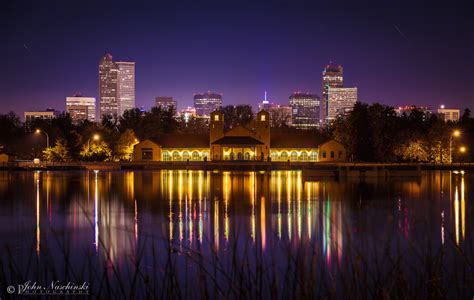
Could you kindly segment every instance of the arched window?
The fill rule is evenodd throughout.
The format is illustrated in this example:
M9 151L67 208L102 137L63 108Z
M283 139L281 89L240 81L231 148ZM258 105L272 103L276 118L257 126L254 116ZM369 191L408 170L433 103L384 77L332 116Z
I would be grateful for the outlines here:
M298 152L294 151L292 153L291 151L291 156L290 160L293 161L297 161L298 157L297 153Z
M184 151L182 155L182 157L183 161L187 161L190 157L189 152L185 151Z
M310 160L313 161L317 161L318 159L318 155L316 151L312 151L310 154Z
M179 161L180 159L179 152L175 151L172 153L173 161Z
M286 152L282 152L280 156L280 159L283 161L287 161L288 159L288 153Z
M271 152L270 157L272 162L273 161L277 161L278 159L278 153L276 152Z
M199 153L196 151L195 150L192 154L192 160L194 161L198 161L200 157L199 158Z
M301 161L306 161L308 160L308 156L307 151L306 153L305 151L301 153L300 158Z
M243 160L243 154L240 152L238 152L237 157L238 160Z
M245 158L243 159L247 160L250 160L250 153L248 152L245 153Z
M163 151L162 154L162 160L165 161L170 161L171 159L170 153L167 151Z

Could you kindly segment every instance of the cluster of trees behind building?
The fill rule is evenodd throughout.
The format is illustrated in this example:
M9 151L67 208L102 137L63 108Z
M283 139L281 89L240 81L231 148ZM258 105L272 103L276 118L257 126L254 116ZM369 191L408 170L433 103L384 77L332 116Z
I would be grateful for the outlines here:
M18 159L42 158L51 161L85 160L90 161L108 161L131 160L133 151L133 147L138 141L163 134L178 133L207 133L209 129L204 119L193 117L187 118L177 117L174 110L165 110L160 107L154 107L146 113L136 109L128 110L121 117L105 116L99 124L85 121L75 125L66 112L51 120L36 120L30 124L23 123L17 115L12 112L0 116L0 151L15 153ZM398 116L392 107L376 104L357 103L352 112L340 117L319 133L339 142L345 146L350 160L357 162L448 162L451 145L454 161L468 161L471 155L468 149L474 149L474 120L470 115L470 111L466 108L459 122L446 122L437 115L426 116L424 112L414 109L410 114ZM250 105L238 105L222 107L226 130L238 125L250 125L255 117ZM298 130L288 125L288 120L274 115L271 121L273 131L293 132ZM42 132L48 133L50 146L46 149L46 138ZM459 129L461 135L453 139L452 132ZM467 150L466 154L457 151L462 144Z

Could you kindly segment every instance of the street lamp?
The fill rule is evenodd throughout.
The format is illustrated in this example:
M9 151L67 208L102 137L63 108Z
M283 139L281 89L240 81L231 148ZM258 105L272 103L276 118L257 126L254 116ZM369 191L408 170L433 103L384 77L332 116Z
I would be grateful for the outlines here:
M450 156L449 162L452 163L452 151L453 137L459 137L461 134L462 133L458 130L454 130L451 135L450 137L449 152L449 158Z
M46 131L38 129L37 128L35 132L38 134L42 133L45 134L46 138L46 144L48 149L49 147L49 136Z
M100 136L98 134L94 134L91 138L88 139L88 149L90 149L90 142L92 138L94 141L98 141L100 138Z

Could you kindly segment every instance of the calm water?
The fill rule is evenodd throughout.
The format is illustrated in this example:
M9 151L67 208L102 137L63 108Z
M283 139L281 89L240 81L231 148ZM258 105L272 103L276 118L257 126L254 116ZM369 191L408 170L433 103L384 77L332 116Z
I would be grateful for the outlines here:
M287 275L302 269L315 273L339 274L356 268L351 261L360 258L372 268L390 269L390 257L402 257L407 266L423 266L424 253L444 253L447 269L454 270L452 276L463 272L463 263L451 256L462 250L472 263L473 197L474 175L454 172L428 172L420 178L345 180L307 178L298 171L252 172L222 172L186 171L72 172L0 172L0 242L3 273L9 283L17 281L8 265L12 263L23 278L40 280L61 279L88 280L96 292L109 281L113 290L121 285L128 295L133 286L133 279L138 273L137 296L145 296L144 285L159 286L171 295L177 281L180 297L190 297L194 290L203 291L197 275L208 278L204 286L210 286L209 295L219 297L225 291L212 289L212 280L223 282L224 290L233 290L230 281L244 276L238 270L249 270L248 283L256 282L264 287L272 285L266 279L268 266L273 266L278 282L285 282ZM302 265L293 264L292 258L302 258ZM419 275L414 271L409 271L415 277ZM259 295L269 295L269 290Z

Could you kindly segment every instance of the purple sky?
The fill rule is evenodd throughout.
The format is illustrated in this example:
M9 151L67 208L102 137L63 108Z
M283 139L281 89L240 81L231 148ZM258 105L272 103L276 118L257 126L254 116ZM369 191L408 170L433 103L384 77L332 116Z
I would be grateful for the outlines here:
M2 58L0 114L12 110L22 115L24 110L35 110L50 107L64 110L66 96L79 92L86 96L98 97L98 63L101 56L107 52L113 53L114 60L136 61L136 105L148 108L153 105L155 96L164 95L177 98L179 109L192 104L192 94L209 90L223 94L224 104L246 103L254 105L261 100L266 89L270 100L279 103L287 103L289 95L296 90L321 94L321 71L330 60L344 67L345 86L358 86L360 101L378 102L395 106L413 104L435 107L444 103L447 107L472 108L474 79L474 15L465 2L451 2L444 5L432 3L428 6L414 4L408 1L380 1L356 5L340 2L336 4L311 4L318 1L231 1L156 1L139 4L133 2L81 1L65 4L69 1L12 1L0 12L2 45L0 49Z

